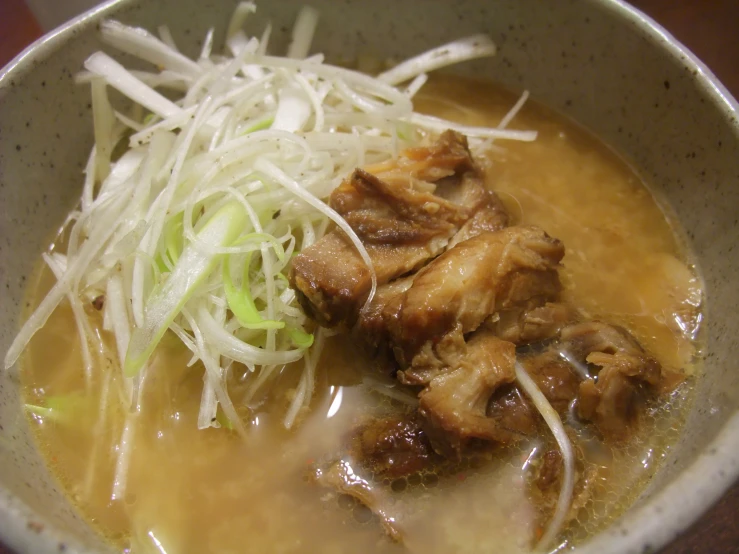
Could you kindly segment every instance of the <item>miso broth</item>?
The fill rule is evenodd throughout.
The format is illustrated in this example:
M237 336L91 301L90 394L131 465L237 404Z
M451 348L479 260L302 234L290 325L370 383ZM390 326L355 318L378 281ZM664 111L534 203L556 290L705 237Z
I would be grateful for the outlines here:
M246 441L227 428L197 430L204 370L200 363L187 367L191 355L174 336L167 335L158 348L141 390L139 415L131 418L121 409L118 361L112 353L98 356L90 390L86 389L83 362L70 308L63 304L33 340L23 359L22 382L27 404L50 407L50 412L28 410L40 449L77 509L120 551L161 553L244 552L530 552L536 533L536 509L526 490L527 473L541 454L542 442L533 439L493 453L449 475L421 474L388 484L387 510L397 518L404 532L404 545L389 541L372 512L351 498L317 486L309 477L312 465L338 452L344 436L365 414L404 411L406 404L376 391L386 385L369 383L362 377L372 373L372 362L355 349L350 338L340 335L330 338L321 359L314 401L297 428L287 432L282 425L282 415L294 392L301 365L285 367L273 381L267 394L238 409L249 427ZM677 440L696 376L701 297L700 283L675 229L635 171L593 136L547 108L530 102L511 126L540 132L535 143L497 141L483 162L488 185L499 194L517 223L534 223L566 244L562 275L565 300L588 316L625 326L665 368L681 371L687 378L670 397L648 407L648 414L626 447L594 446L587 432L577 436L593 468L591 491L563 536L570 547L613 521L634 501ZM432 79L415 100L417 110L466 124L495 127L516 97L494 85L446 77ZM118 444L125 426L134 445L121 497L113 496ZM40 270L29 295L36 303L53 283L48 270ZM101 314L89 306L90 321L101 329ZM101 341L113 352L111 338L100 330Z

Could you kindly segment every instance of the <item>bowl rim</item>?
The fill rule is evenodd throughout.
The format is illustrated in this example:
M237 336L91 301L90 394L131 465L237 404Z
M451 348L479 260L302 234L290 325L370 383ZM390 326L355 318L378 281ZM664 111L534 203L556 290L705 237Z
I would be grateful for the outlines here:
M640 554L656 551L690 527L739 477L739 409L735 409L717 435L695 460L644 505L630 511L600 533L578 546L577 551L583 554ZM586 0L610 12L623 23L632 25L673 60L695 74L696 81L727 121L733 121L739 135L739 103L709 68L691 51L656 21L624 0ZM4 486L0 485L0 543L20 552L67 552L79 554L92 552L78 541L71 533L58 529L37 514L25 503ZM105 17L134 4L140 0L107 0L38 38L0 69L0 97L35 65L72 40L80 30L85 30Z

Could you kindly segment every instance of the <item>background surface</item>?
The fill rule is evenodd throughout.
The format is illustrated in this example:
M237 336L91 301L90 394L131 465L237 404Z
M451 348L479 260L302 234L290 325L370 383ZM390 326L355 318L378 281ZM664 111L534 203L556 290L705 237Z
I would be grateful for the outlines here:
M739 0L632 0L632 4L654 18L703 60L735 97L739 97ZM6 0L0 0L0 66L3 66L25 47L42 34L96 4L95 0ZM710 510L690 529L660 552L660 554L739 554L739 482L727 492L719 503ZM6 550L0 543L0 554L13 554Z

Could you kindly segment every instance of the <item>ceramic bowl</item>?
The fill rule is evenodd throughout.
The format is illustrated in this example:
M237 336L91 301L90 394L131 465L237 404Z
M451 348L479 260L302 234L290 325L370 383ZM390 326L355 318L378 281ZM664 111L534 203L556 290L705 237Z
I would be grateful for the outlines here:
M467 34L486 32L499 44L499 55L490 60L465 64L456 71L490 78L514 89L528 88L536 98L574 118L630 159L682 223L702 269L706 287L705 371L682 437L637 503L611 527L581 546L577 552L638 553L654 551L685 529L737 478L739 450L739 372L737 366L739 318L737 314L739 257L732 252L739 239L739 131L737 103L701 62L650 19L618 0L373 0L310 0L323 14L313 50L327 53L329 60L364 55L403 57ZM193 56L199 50L198 41L212 25L222 35L235 2L224 0L121 0L102 5L39 40L0 72L0 291L0 352L4 353L18 328L26 282L42 249L79 197L82 167L93 140L88 89L76 86L72 78L88 55L102 47L95 28L101 19L113 16L127 23L153 28L167 22L177 43ZM73 509L40 458L20 408L17 372L0 372L0 540L18 552L105 552L110 549ZM300 1L263 1L258 9L256 27L271 19L274 43L286 45Z

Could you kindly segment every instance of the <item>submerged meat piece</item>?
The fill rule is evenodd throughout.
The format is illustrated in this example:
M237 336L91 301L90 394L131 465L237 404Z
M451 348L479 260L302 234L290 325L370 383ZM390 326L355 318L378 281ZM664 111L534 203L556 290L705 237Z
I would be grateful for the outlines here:
M582 378L574 369L571 364L560 356L559 348L556 344L539 354L523 357L521 363L552 406L561 414L567 411L569 405L577 396Z
M510 227L497 232L485 232L461 243L447 251L418 272L411 287L404 293L399 308L387 322L396 357L401 366L420 366L414 358L428 342L435 345L458 325L463 335L473 331L489 316L496 311L511 309L536 297L546 299L555 297L561 289L557 269L564 252L561 242L548 236L543 230L535 227Z
M536 485L541 491L545 491L551 487L559 481L563 466L562 460L562 456L559 450L552 449L546 452L542 457L541 464L535 481Z
M427 467L437 459L429 441L421 427L417 417L407 416L372 420L356 429L351 438L351 456L377 477L398 478L418 472Z
M322 469L317 469L313 476L314 480L321 485L341 493L349 495L356 499L372 511L380 520L386 532L390 538L399 542L403 539L396 520L387 510L389 503L385 493L380 487L374 486L355 471L350 462L339 460Z
M555 511L559 497L563 475L563 466L561 452L555 448L549 448L534 460L531 469L532 473L528 477L528 492L533 505L539 513L539 525L545 527L550 520ZM592 498L594 491L603 480L608 478L608 468L587 462L584 453L577 440L573 440L575 460L575 480L572 497L562 528L566 529L569 523L578 517L580 511Z
M520 361L546 398L560 414L565 414L576 398L578 415L583 419L594 422L603 435L611 439L623 439L638 415L646 397L662 387L668 389L664 382L676 383L669 373L665 373L656 360L646 354L636 340L624 329L598 321L587 321L562 327L559 340L553 342L542 351L521 356ZM497 418L502 426L507 428L514 424L525 433L528 400L522 396L519 400L508 391L508 396L498 398L488 406L488 414ZM484 329L493 329L496 334L512 338L510 334L500 333L495 325L487 322ZM597 368L589 371L596 373L595 379L588 376L588 366ZM513 414L524 414L524 417L513 418ZM558 310L557 305L546 305Z
M498 427L516 434L530 436L536 433L538 428L538 414L527 399L515 384L509 384L498 388L491 397L488 403L486 414L489 418L493 419Z
M539 353L519 356L519 360L549 402L560 414L564 414L578 394L581 378L571 365L559 356L556 344ZM498 427L523 435L533 435L538 431L543 421L528 399L514 383L497 390L487 405L487 416L496 420Z
M548 302L542 305L538 298L524 306L508 310L502 310L486 321L485 325L499 337L504 340L512 342L517 345L524 345L558 337L562 328L573 321L576 316L575 310L565 304Z
M434 451L421 426L418 413L404 414L368 420L352 430L345 443L344 452L338 460L313 470L312 477L317 483L341 493L350 495L371 510L380 520L387 534L396 542L402 539L397 520L387 511L392 507L387 488L382 485L383 479L395 479L409 476L434 466L442 460Z
M623 328L595 320L591 320L567 326L561 330L561 341L566 344L567 352L580 361L584 361L591 352L598 352L613 354L620 352L635 355L640 355L644 354L642 347L630 333Z
M507 223L507 215L495 194L486 190L469 152L465 136L448 130L431 147L406 150L399 159L375 166L369 171L358 169L331 194L329 203L347 222L361 239L372 261L379 284L387 283L418 268L441 253L469 220L474 219L464 232L471 234L485 228L496 229ZM352 325L371 288L370 272L352 244L341 230L335 229L294 258L289 278L306 313L324 326Z
M601 367L596 378L584 381L579 387L578 413L580 417L594 422L604 436L618 440L626 437L631 423L635 420L644 401L647 385L657 386L660 379L660 367L653 359L643 356L635 356L624 353L608 354L597 352L588 355L587 362Z
M487 417L486 411L490 397L497 388L515 380L515 346L483 331L473 335L467 343L464 354L458 357L456 364L437 374L419 394L419 413L425 420L424 428L436 451L448 457L460 456L463 447L471 438L506 443L516 439L515 434L498 426L495 419Z
M646 395L661 383L662 369L658 362L644 352L636 340L624 329L597 321L591 321L566 327L560 335L573 355L598 368L595 379L588 379L580 384L578 396L578 413L581 418L594 422L604 436L617 440L625 438L631 425L637 417Z

